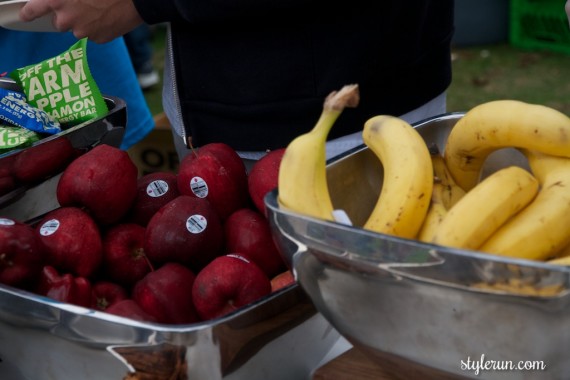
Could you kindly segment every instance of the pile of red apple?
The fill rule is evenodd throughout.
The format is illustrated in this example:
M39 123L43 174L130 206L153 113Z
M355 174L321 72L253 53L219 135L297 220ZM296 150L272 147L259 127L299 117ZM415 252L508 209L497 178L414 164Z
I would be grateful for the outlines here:
M263 201L265 194L277 186L278 168L284 149L272 151L254 165L248 174L242 160L232 148L222 143L213 143L202 147L182 160L177 173L160 172L139 176L136 167L126 152L108 145L100 145L73 160L62 173L55 194L61 207L51 211L36 221L19 221L0 217L0 283L30 291L57 300L139 320L169 324L183 324L209 320L234 311L294 282L272 239Z

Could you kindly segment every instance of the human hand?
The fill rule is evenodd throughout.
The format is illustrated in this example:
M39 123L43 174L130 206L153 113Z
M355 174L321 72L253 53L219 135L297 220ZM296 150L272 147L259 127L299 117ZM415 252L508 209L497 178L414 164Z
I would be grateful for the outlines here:
M128 32L143 22L131 0L29 0L21 9L19 14L22 21L32 21L53 11L53 26L60 31L72 31L76 38L82 38L87 37L95 42L102 43L107 42Z

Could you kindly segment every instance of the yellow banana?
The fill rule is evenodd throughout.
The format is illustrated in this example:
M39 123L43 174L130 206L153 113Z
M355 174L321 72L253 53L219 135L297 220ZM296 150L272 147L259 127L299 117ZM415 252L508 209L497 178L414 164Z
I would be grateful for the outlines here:
M570 256L561 256L563 257L558 257L547 261L547 263L556 265L569 266L570 266Z
M567 245L563 247L559 250L551 257L546 260L560 260L566 262L566 261L570 264L570 244L567 244Z
M329 132L338 117L345 107L356 107L359 101L359 92L358 85L347 85L337 92L333 92L327 96L319 119L311 131L297 137L287 146L280 165L278 177L278 200L281 205L296 212L318 218L329 220L333 220L332 212L333 208L326 179L326 140Z
M494 233L481 247L481 251L512 257L539 260L545 260L553 256L570 243L570 158L547 155L536 152L525 151L532 172L539 181L541 188L533 202Z
M444 204L444 194L447 190L441 182L436 179L434 181L431 202L422 225L418 234L418 240L425 242L431 242L438 227L441 223L447 213L447 209Z
M444 207L448 210L460 199L465 195L465 191L456 183L448 169L443 157L438 153L432 152L431 157L435 176L440 182L443 188L441 196Z
M570 157L570 118L558 111L549 107L512 100L498 100L481 104L468 111L456 124L449 134L444 153L444 159L454 179L465 191L469 191L479 180L482 166L488 155L499 148L512 147L534 150L558 156Z
M438 244L457 248L478 249L501 225L531 202L538 192L538 181L531 173L517 166L512 166L496 171L480 182L450 209L435 234L433 242Z
M379 159L383 167L383 181L379 197L371 213L363 227L373 231L408 238L415 238L426 215L430 202L433 186L433 170L427 145L419 133L409 124L400 118L383 115L368 119L364 126L362 136L364 142L368 147Z

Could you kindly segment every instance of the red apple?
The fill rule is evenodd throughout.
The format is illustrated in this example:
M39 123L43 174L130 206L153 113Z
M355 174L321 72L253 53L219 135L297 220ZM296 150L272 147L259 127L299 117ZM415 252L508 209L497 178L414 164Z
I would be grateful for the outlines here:
M35 281L42 269L45 259L45 254L42 243L37 236L34 229L29 225L7 218L0 218L0 283L12 286L23 287L27 287L31 282Z
M247 178L245 166L235 151L222 150L219 147L217 151L208 145L184 157L180 164L178 172L178 187L181 194L207 199L213 206L222 220L238 209L246 206L249 200L247 190ZM235 161L227 158L235 157L241 164L239 170ZM235 156L230 156L231 151Z
M146 229L144 249L148 258L154 263L159 265L168 262L177 262L188 266L197 271L203 267L215 257L222 253L224 236L222 223L218 215L209 201L203 198L196 198L191 196L181 195L161 208L150 220Z
M105 144L101 144L72 161L64 171L58 183L56 195L60 206L82 206L88 209L98 223L108 225L117 222L126 215L136 197L138 172L136 167L126 151Z
M95 273L102 261L102 241L99 228L89 214L77 207L61 207L46 214L36 227L36 232L45 247L47 262L61 272L69 272L77 276L88 277Z
M225 247L226 253L237 253L245 256L257 264L265 273L270 278L283 271L287 268L273 240L268 220L258 212L252 209L243 208L231 214L224 223L224 229L226 245Z
M125 299L112 304L105 309L105 312L116 315L140 321L152 322L156 322L156 319L152 316L144 311L134 300L130 299Z
M132 299L140 306L142 310L155 318L158 323L177 324L193 323L199 321L192 299L192 287L196 277L192 271L183 265L175 263L167 263L155 271L149 273L135 285L132 294Z
M137 182L137 195L130 211L130 215L129 220L142 226L146 226L151 217L163 206L180 195L177 185L177 175L169 172L154 172L140 177Z
M207 152L212 154L218 158L232 175L233 176L241 181L244 186L247 182L247 173L245 165L238 153L230 146L224 143L210 143L200 147L198 150L205 154Z
M103 237L103 270L109 279L130 289L134 284L152 270L152 266L145 253L144 246L146 228L134 223L133 223L115 224L107 231Z
M52 140L46 140L41 144L27 148L18 154L15 160L13 171L16 178L23 183L33 183L44 179L59 173L78 155L68 138L57 138Z
M253 165L248 176L248 190L252 201L257 209L262 215L266 216L266 209L264 199L267 193L278 187L278 177L279 167L286 148L281 148L269 152Z
M272 292L274 292L281 289L291 285L295 283L296 281L293 274L291 270L287 270L275 276L271 279L271 282Z
M86 307L91 307L91 284L87 278L80 276L75 276L69 273L61 274L53 266L45 266L41 272L37 293L58 301Z
M271 292L270 280L256 264L239 255L225 255L215 259L197 274L192 290L192 298L196 309L202 320L207 320L225 315L262 298Z
M13 173L14 163L17 157L17 154L13 154L5 157L0 160L0 196L7 194L16 189L19 184Z
M104 311L112 305L128 298L128 293L123 287L118 284L112 282L106 281L100 281L92 285L91 308L97 310Z

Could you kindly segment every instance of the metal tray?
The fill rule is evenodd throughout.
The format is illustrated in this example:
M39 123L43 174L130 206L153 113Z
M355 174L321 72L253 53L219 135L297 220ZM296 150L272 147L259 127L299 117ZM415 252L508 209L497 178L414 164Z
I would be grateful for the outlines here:
M17 370L22 377L13 380L62 380L89 379L123 380L128 373L154 374L156 379L260 379L309 379L310 373L338 340L340 336L316 310L299 285L289 286L227 316L204 322L186 325L168 325L140 322L60 302L9 287L0 285L0 376L4 363ZM179 377L158 377L164 373L173 374L176 370Z
M260 379L306 379L341 336L316 310L302 289L295 284L270 295L232 314L214 320L188 325L168 325L140 322L97 311L59 302L24 291L0 284L0 379L21 380L122 380L130 373L156 373L155 380L163 379L157 374L177 370L180 379ZM101 143L119 146L126 121L125 103L118 98L106 97L110 111L105 117L71 128L57 135L45 139L28 149L45 146L59 139L67 139L78 151L86 151ZM0 200L0 216L28 222L59 206L54 193L60 175L55 175L34 186L25 186ZM19 155L24 151L13 151L0 157L0 165Z
M265 200L274 237L284 258L295 271L297 279L316 307L332 325L351 343L377 361L397 362L402 371L397 378L438 378L533 379L537 378L566 379L570 371L567 353L570 348L570 283L570 269L539 262L507 258L474 251L454 249L376 233L359 229L377 199L382 179L381 164L367 148L363 146L331 160L326 168L334 207L344 209L356 226L351 226L309 218L279 207L276 190L267 195ZM435 144L443 151L450 129L463 114L453 113L433 118L415 125L428 145ZM524 158L515 149L503 149L490 156L484 169L484 174L511 164L527 167ZM497 365L545 365L547 370L475 370L481 363L492 368ZM503 291L495 285L511 285Z

